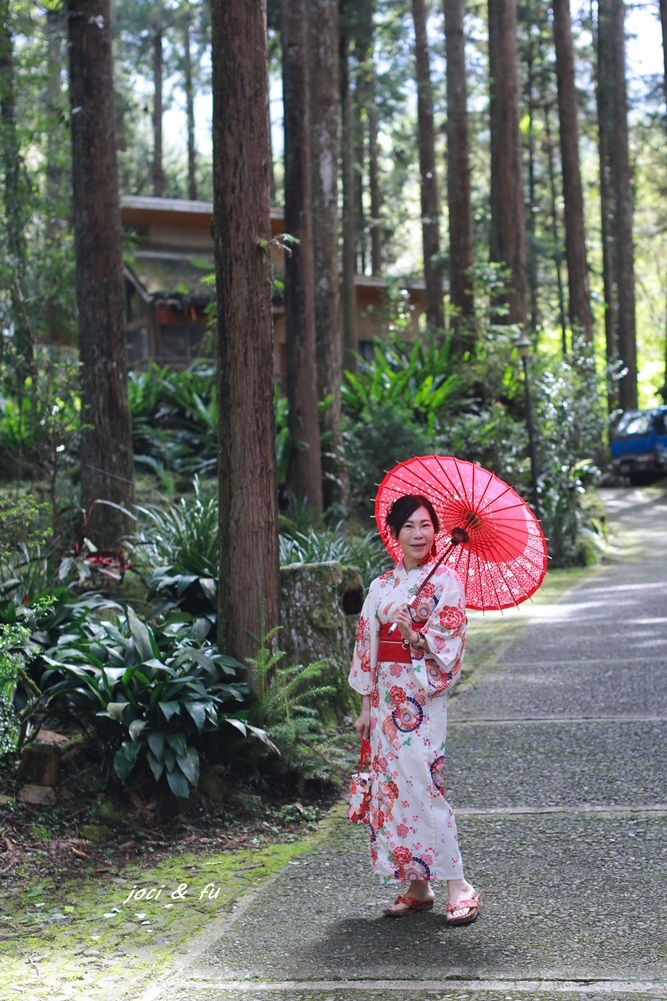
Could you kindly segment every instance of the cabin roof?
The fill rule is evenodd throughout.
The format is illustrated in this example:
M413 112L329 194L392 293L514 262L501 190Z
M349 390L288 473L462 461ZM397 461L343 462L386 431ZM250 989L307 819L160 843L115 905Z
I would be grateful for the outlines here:
M120 201L122 224L135 231L136 247L126 258L125 273L147 301L173 299L210 302L215 299L215 286L203 281L204 276L214 274L214 251L211 227L213 203L171 198L123 195ZM382 276L355 275L354 282L358 292L366 299L377 299L377 305L381 305L381 296L393 280ZM426 287L423 280L401 281L401 287L409 291L412 303L422 305ZM271 226L274 237L284 230L283 208L271 207ZM280 269L283 257L276 252L275 265Z
M214 261L212 255L190 249L177 250L141 249L125 258L124 269L127 277L136 287L146 301L155 301L173 299L209 302L215 299L215 284L204 280L214 273Z
M180 227L209 229L213 211L213 203L206 201L194 201L182 199L123 195L120 200L121 216L123 224L167 224ZM271 207L271 219L277 221L283 219L283 212L281 208Z

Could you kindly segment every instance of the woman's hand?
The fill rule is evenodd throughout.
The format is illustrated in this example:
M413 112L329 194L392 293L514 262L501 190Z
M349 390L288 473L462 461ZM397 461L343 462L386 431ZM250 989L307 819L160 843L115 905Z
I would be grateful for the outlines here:
M417 645L419 640L419 635L414 628L408 605L404 605L399 607L395 612L393 621L395 622L404 641L412 645Z
M370 740L370 695L362 695L362 709L358 719L355 724L355 730L359 740Z

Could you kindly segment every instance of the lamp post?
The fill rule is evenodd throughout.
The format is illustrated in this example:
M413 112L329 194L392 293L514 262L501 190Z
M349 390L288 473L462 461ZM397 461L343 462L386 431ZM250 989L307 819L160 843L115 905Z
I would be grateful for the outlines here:
M526 419L529 441L533 503L534 514L540 519L540 509L537 485L537 467L535 449L534 431L532 417L531 401L528 374L528 361L531 348L531 344L528 338L523 333L515 343L522 363L524 379L526 411Z

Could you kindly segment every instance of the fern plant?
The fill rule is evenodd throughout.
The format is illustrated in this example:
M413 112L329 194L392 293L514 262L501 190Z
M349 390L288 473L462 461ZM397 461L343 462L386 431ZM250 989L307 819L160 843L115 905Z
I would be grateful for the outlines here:
M247 659L254 677L254 690L256 702L250 713L254 723L262 729L280 754L284 765L300 774L303 778L331 780L337 766L327 742L327 722L334 716L327 703L337 690L325 680L331 664L327 659L315 661L306 666L298 664L285 667L280 664L285 655L283 651L273 649L273 641L281 627L277 627L267 633L262 632L256 657Z

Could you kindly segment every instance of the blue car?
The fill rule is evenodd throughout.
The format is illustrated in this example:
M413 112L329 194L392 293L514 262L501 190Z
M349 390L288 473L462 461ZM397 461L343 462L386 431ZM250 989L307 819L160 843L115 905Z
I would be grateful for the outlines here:
M667 405L650 410L629 410L623 414L611 437L612 471L617 475L628 477L634 486L664 476L667 472Z

